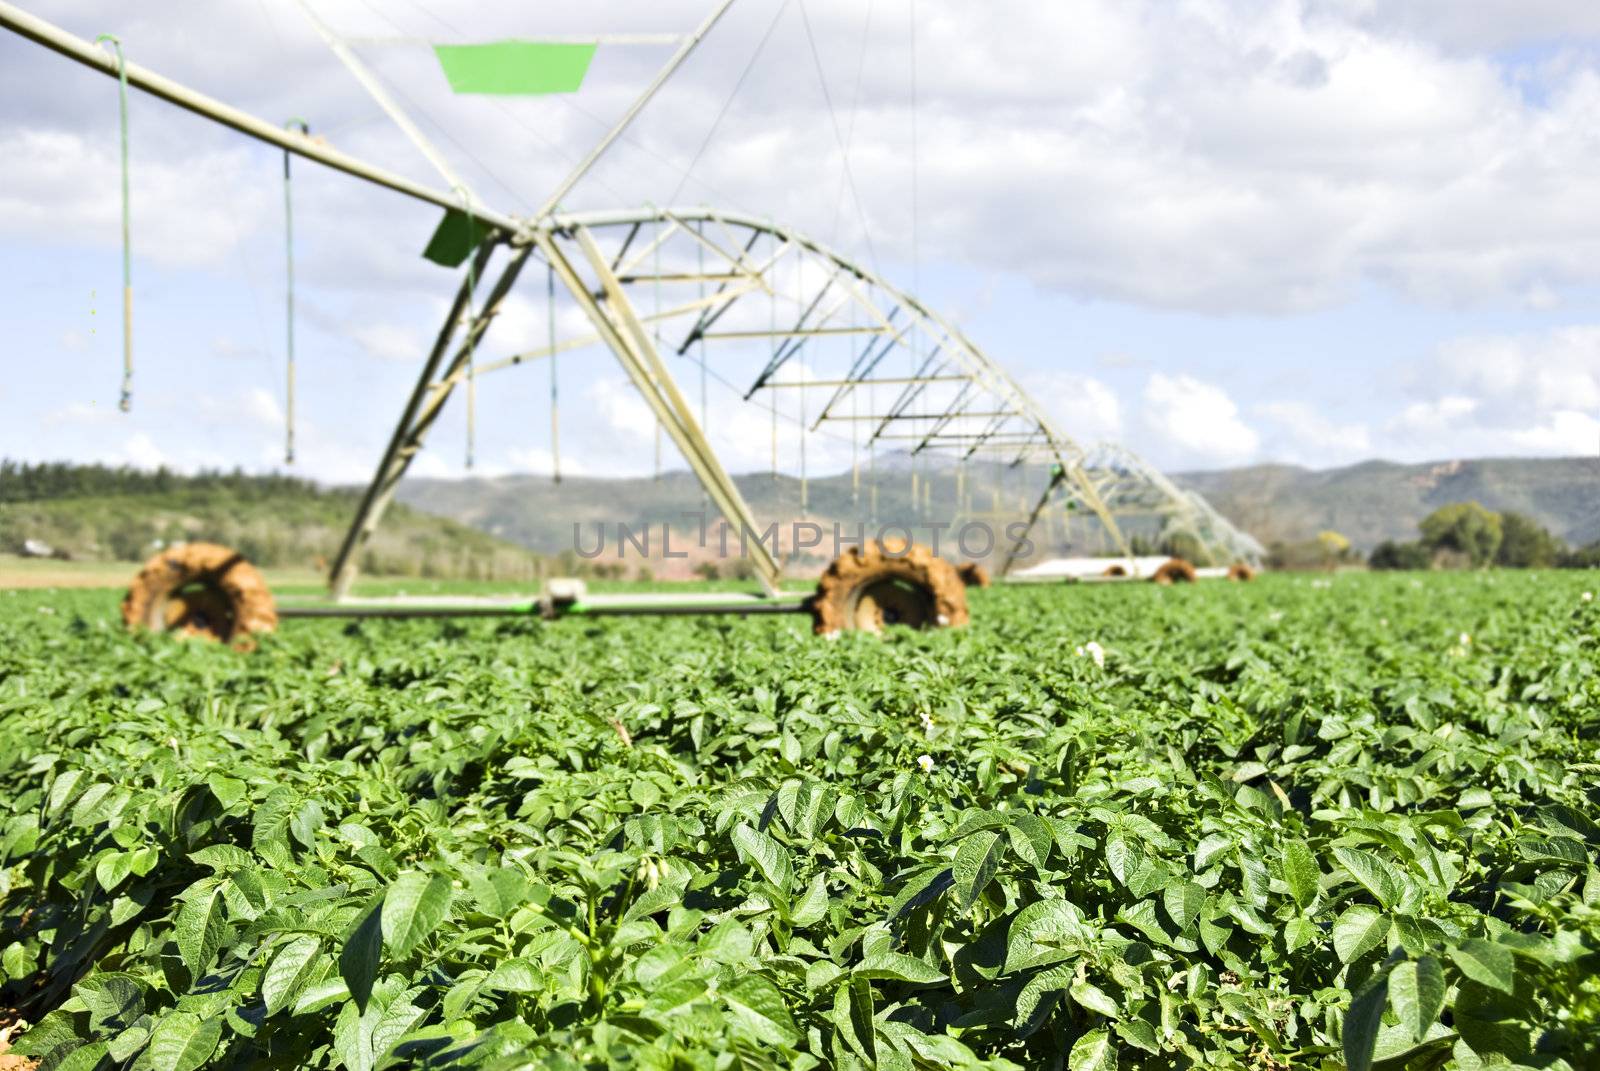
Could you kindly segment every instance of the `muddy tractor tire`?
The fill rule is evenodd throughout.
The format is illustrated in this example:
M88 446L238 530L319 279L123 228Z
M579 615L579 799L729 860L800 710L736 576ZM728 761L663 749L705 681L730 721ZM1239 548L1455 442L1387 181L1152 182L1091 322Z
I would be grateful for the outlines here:
M1181 558L1173 557L1157 568L1151 576L1151 582L1161 585L1170 585L1176 583L1191 583L1197 581L1197 575L1194 565Z
M175 544L150 559L134 579L122 603L122 618L129 629L179 633L227 643L243 648L253 645L252 635L275 630L277 622L275 602L262 574L239 553L214 543Z
M1257 570L1244 562L1235 562L1230 567L1227 574L1227 579L1231 581L1246 582L1253 580L1257 575Z
M965 562L955 568L964 586L969 587L989 588L991 584L990 572L982 564L975 562Z
M880 542L863 547L854 548L831 563L819 581L817 591L808 603L817 635L827 635L848 630L881 632L885 625L903 625L915 628L963 627L969 620L965 586L958 568L936 555L925 545L912 545L902 553L889 554Z

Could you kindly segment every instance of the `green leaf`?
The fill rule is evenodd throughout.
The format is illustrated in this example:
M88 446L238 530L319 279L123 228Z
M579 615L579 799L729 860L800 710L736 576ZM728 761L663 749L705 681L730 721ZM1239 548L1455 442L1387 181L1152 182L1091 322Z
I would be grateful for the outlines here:
M221 947L226 925L220 887L213 885L202 893L184 902L179 910L173 926L173 936L184 964L193 980L200 980Z
M340 974L358 1009L364 1012L370 997L380 964L382 946L381 913L383 900L378 896L358 918L346 935L339 959Z
M1417 960L1400 963L1389 973L1388 994L1391 1005L1400 1023L1409 1030L1413 1039L1421 1040L1438 1019L1445 1005L1447 988L1443 971L1439 961L1430 955Z
M1285 847L1283 871L1285 881L1293 898L1301 908L1309 907L1318 895L1321 871L1309 846L1304 840L1295 839L1288 842Z
M760 975L748 975L731 987L723 990L722 995L736 1021L742 1024L754 1039L764 1044L777 1044L787 1047L793 1046L800 1038L800 1034L779 990L771 981Z
M537 966L525 959L509 959L500 962L484 981L482 986L486 989L516 992L535 992L542 983L542 975Z
M52 1071L94 1071L102 1065L109 1054L109 1047L104 1041L95 1041L74 1050L59 1063L53 1066Z
M681 903L683 899L684 889L682 885L661 885L654 889L647 890L639 895L629 906L622 919L625 924L667 911Z
M1012 849L1019 858L1039 872L1043 873L1053 841L1053 836L1049 825L1039 816L1026 812L1018 812L1012 816L1010 825L1007 831Z
M308 849L315 847L315 833L324 826L324 814L320 805L314 800L306 800L290 822L289 827L294 839Z
M206 783L225 811L247 795L248 787L247 782L220 774L211 774Z
M1114 832L1108 838L1105 845L1105 856L1108 867L1119 884L1126 886L1131 876L1137 872L1146 859L1145 853L1136 843L1119 832Z
M1382 975L1354 998L1343 1020L1342 1045L1347 1071L1367 1071L1371 1068L1386 1000L1386 978Z
M89 1025L91 1030L99 1032L108 1027L125 1028L139 1018L145 1011L144 990L133 978L118 974L104 974L91 977L75 987L75 994L90 1012Z
M997 832L983 830L970 835L962 842L952 866L958 913L965 913L993 879L1005 850L1005 843Z
M1507 947L1476 938L1472 938L1448 950L1449 957L1463 975L1483 985L1509 994L1514 991L1515 963L1511 952Z
M800 901L795 904L790 916L790 923L799 927L813 926L826 916L828 900L826 876L820 872L815 877Z
M1021 910L1012 918L1006 934L1007 944L1004 965L1006 973L1013 973L1042 962L1051 962L1063 958L1065 951L1078 938L1087 944L1092 939L1089 929L1083 924L1081 913L1075 906L1061 899L1035 901Z
M861 1051L870 1063L877 1060L875 1016L876 1012L874 996L870 980L864 977L853 977L848 981L849 1020Z
M886 980L919 984L930 984L947 981L945 973L914 957L892 951L882 950L866 955L853 970L853 976L877 980Z
M232 844L213 844L189 854L189 860L217 871L225 871L250 867L255 863L250 854Z
M1316 924L1304 916L1299 916L1288 921L1284 928L1284 941L1286 950L1292 952L1309 944L1320 936L1320 931Z
M301 936L290 941L281 947L269 964L262 978L261 993L268 1015L272 1015L290 1004L310 975L310 969L321 948L320 938L312 936Z
M95 879L102 889L108 892L112 891L126 879L131 872L133 857L132 852L112 852L103 856L95 867Z
M52 816L63 810L76 796L76 790L83 780L84 772L80 769L73 768L60 773L52 783L45 812Z
M446 877L413 871L400 875L390 886L383 900L381 911L381 924L383 939L393 956L401 959L431 934L448 914L451 900L451 883Z
M1083 1007L1112 1019L1117 1018L1121 1011L1116 1002L1100 989L1087 981L1080 981L1071 985L1069 992L1073 1000Z
M295 791L285 785L273 790L257 809L253 817L252 834L252 847L259 856L279 869L288 870L294 867L288 839L288 826L294 815L299 798Z
M789 853L772 837L744 823L740 823L733 831L731 839L740 858L757 869L766 881L782 891L787 891L792 881L793 871Z
M1097 1029L1084 1034L1075 1042L1070 1051L1068 1065L1071 1071L1116 1071L1117 1065L1116 1047L1107 1029Z
M1167 885L1163 892L1163 904L1168 914L1181 932L1188 929L1192 923L1199 915L1205 903L1205 890L1195 882L1184 880L1178 880Z
M1127 1018L1119 1021L1115 1024L1116 1033L1131 1045L1153 1055L1160 1053L1160 1042L1154 1027L1142 1019Z
M1334 856L1345 869L1376 898L1383 908L1391 908L1399 901L1405 880L1398 870L1385 860L1371 852L1344 847L1338 847L1333 850Z
M1333 925L1333 943L1340 960L1345 963L1349 963L1379 946L1388 933L1390 926L1390 918L1368 905L1356 904L1347 909Z
M1016 997L1014 1024L1021 1032L1037 1028L1042 1020L1054 1007L1061 994L1072 984L1076 969L1073 964L1063 964L1035 973L1023 987Z
M152 1032L148 1049L148 1057L151 1071L194 1071L208 1061L215 1050L221 1037L223 1019L220 1013L203 1019L193 1013L177 1011L168 1014L157 1024Z
M352 996L347 984L342 978L329 978L309 985L296 1000L292 1010L293 1015L308 1015Z

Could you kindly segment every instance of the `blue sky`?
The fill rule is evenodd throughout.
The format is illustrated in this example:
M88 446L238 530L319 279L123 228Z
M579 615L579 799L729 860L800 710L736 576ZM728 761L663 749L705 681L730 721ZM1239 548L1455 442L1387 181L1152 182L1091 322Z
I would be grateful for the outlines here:
M783 220L864 258L956 319L1083 442L1114 437L1170 470L1277 461L1322 467L1363 459L1600 454L1600 68L1595 5L1565 2L1385 5L1354 0L970 5L918 0L916 104L912 105L908 0L850 2L742 0L569 206L590 208L667 201L717 204ZM114 84L19 39L0 36L0 309L8 328L7 382L0 390L0 456L262 469L282 467L283 303L280 154L144 97L133 99L136 373L134 413L115 412L120 362ZM371 470L455 278L418 258L438 211L302 163L297 166L301 472L327 480L359 481ZM103 2L35 3L31 9L84 36L116 30L135 60L270 119L304 114L338 146L437 185L427 166L285 3L170 4L154 15ZM424 48L362 44L361 52L401 93L488 202L521 211L536 203L666 56L660 47L603 47L586 88L573 99L499 103L450 96ZM706 5L621 3L543 14L504 5L372 5L319 2L322 15L352 37L480 38L686 29ZM629 389L604 352L563 359L563 453L570 469L603 473L649 471L652 434L618 398ZM528 367L480 386L479 470L536 473L549 467L546 369ZM418 472L460 474L465 440L458 405L439 424ZM738 439L736 422L713 421L712 435L734 470L764 466L767 446ZM541 323L537 286L498 325L508 349ZM719 123L715 118L769 27L768 45ZM848 131L855 198L846 190L835 126ZM912 119L917 128L916 215L910 213ZM801 7L819 46L812 60Z

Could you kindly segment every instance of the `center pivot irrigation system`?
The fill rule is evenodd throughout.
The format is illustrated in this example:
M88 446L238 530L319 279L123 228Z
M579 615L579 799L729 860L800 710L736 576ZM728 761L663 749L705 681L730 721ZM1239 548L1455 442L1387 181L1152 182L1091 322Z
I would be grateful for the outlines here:
M697 206L568 212L559 206L733 3L724 0L679 46L651 83L537 211L524 217L495 211L474 194L340 37L300 3L328 45L450 184L449 191L430 188L311 140L303 123L283 129L169 80L0 1L0 26L136 88L269 144L446 210L426 256L465 275L331 568L326 601L275 604L256 570L225 548L196 544L159 554L139 576L123 609L130 624L237 638L287 617L811 612L819 632L900 622L916 625L960 624L967 617L963 583L982 571L957 568L918 545L868 541L830 564L815 592L783 591L779 547L764 540L752 510L706 438L708 381L739 396L754 419L740 434L770 434L775 475L782 455L800 454L800 517L807 516L805 465L808 440L851 462L853 497L877 520L877 458L912 459L912 501L927 501L931 479L917 473L954 473L960 513L969 518L1000 515L999 480L1010 471L1044 484L1024 524L1009 526L999 575L1009 575L1042 517L1077 551L1115 560L1110 574L1140 573L1135 550L1180 538L1212 562L1246 574L1262 555L1261 545L1124 448L1080 446L991 358L951 322L865 266L794 230L749 215ZM594 346L609 350L702 486L707 501L749 557L762 594L590 595L576 581L552 581L540 596L520 599L357 599L350 594L361 553L434 424L458 389L465 395L470 438L478 379ZM485 351L489 329L519 284L544 304L548 329L536 344L499 354ZM698 398L691 401L668 366L698 375ZM552 453L560 456L552 397ZM978 512L988 491L991 513Z

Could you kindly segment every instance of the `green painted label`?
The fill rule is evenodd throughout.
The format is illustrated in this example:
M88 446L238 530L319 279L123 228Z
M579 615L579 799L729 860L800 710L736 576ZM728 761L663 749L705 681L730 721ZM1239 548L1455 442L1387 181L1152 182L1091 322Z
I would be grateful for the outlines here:
M581 86L596 48L594 43L580 44L503 41L479 45L436 45L434 50L453 91L460 94L527 95L573 92Z

